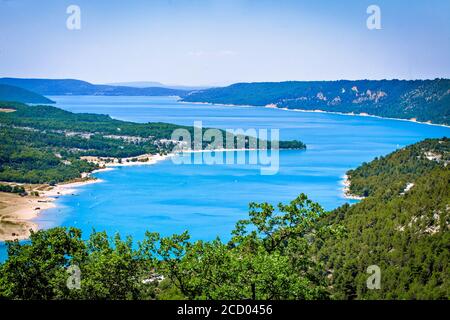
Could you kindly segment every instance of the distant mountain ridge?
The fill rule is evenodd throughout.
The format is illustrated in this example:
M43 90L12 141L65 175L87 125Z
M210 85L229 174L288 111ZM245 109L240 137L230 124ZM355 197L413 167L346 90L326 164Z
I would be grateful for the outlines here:
M329 112L360 113L386 117L405 119L415 119L419 121L450 125L450 79L436 79L434 80L368 80L310 81L269 82L253 83L239 83L223 88L215 88L188 93L182 100L192 102L204 102L226 104L268 106L291 109L314 110L320 110Z
M178 85L174 85L164 84L159 82L147 81L135 81L131 82L127 82L109 83L105 85L120 86L124 86L140 88L154 87L158 87L177 90L188 90L186 91L203 90L208 89L214 87L212 86L196 86Z
M152 87L142 88L122 86L100 85L92 84L88 82L74 79L36 79L14 78L0 78L0 84L3 84L15 86L43 95L93 95L116 96L126 95L133 96L185 96L188 91L158 87Z
M55 102L41 95L19 87L4 84L0 84L0 101L14 101L24 103L53 103Z

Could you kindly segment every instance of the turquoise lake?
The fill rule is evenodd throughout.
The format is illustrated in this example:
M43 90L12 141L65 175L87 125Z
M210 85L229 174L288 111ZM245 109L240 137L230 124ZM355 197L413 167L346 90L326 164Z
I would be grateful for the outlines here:
M94 229L101 231L105 230L111 235L118 231L121 235L132 235L135 241L141 239L146 230L158 232L164 235L189 231L193 239L211 240L217 236L226 241L237 220L247 217L248 203L265 201L275 204L292 200L300 193L306 193L311 199L320 203L325 209L330 210L350 201L344 198L342 192L342 178L346 171L378 156L385 155L399 148L426 138L450 136L450 128L379 118L308 112L299 112L248 106L241 107L203 104L179 103L175 97L116 97L94 96L53 96L56 106L72 112L84 112L108 114L113 118L137 122L166 122L184 125L193 125L194 121L202 121L204 127L256 129L275 128L280 130L280 140L296 139L305 142L308 149L304 151L290 150L280 151L280 169L276 175L261 175L257 165L188 165L176 165L169 159L153 165L122 167L96 174L103 182L84 186L77 189L77 194L60 197L57 201L58 207L44 212L36 221L42 228L58 226L74 226L82 229L85 237ZM0 246L0 261L6 257L5 246L2 242Z

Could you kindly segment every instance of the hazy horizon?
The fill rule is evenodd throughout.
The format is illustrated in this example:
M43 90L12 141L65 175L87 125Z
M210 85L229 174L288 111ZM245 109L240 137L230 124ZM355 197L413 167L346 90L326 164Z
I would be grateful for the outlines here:
M116 1L57 1L3 0L0 4L0 77L78 79L97 84L125 82L158 82L168 85L195 86L223 86L239 82L259 82L382 79L423 79L450 78L450 1L440 0L424 1L364 1L350 0L343 5L326 1L285 1L278 3L267 0L259 1L246 0L236 1L188 1L172 0L146 1L140 0L130 1L126 6ZM381 12L381 29L369 30L366 24L368 6L376 4ZM66 24L69 15L66 10L73 3L80 8L81 29L69 30Z

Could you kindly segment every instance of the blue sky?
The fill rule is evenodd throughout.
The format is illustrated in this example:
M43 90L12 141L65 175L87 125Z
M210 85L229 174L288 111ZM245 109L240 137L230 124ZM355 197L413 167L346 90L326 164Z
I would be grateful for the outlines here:
M129 81L158 81L171 84L200 85L222 85L235 82L301 80L371 79L397 78L406 79L450 77L450 0L385 0L310 1L226 0L145 0L115 1L89 0L0 0L0 76L62 78L76 78L98 83ZM369 30L366 26L367 6L377 4L381 10L381 30ZM67 8L72 3L81 8L81 30L66 29Z

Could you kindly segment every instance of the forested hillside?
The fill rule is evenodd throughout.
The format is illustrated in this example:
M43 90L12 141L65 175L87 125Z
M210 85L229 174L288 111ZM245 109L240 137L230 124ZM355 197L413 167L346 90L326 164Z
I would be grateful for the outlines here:
M25 103L53 103L53 101L39 94L32 92L28 90L13 86L9 85L0 84L0 101L13 101Z
M184 90L155 87L142 88L122 86L106 85L100 85L92 84L88 82L74 79L37 79L15 78L0 78L0 84L12 85L32 91L42 95L94 95L117 96L183 96L188 92ZM15 102L19 100L11 100Z
M216 88L192 92L188 96L184 97L184 101L260 106L273 105L280 108L311 110L321 110L330 112L363 113L385 117L408 119L414 119L425 122L429 121L441 124L450 124L450 79L436 79L434 80L416 80L412 81L400 80L366 80L350 81L346 80L334 81L301 81L254 83L239 83L223 88Z
M347 175L351 179L350 193L356 195L365 197L375 194L376 191L389 188L400 192L413 183L416 179L437 167L446 168L450 161L450 141L447 137L439 140L435 139L428 139L416 144L403 148L383 157L376 158L369 163L364 163L355 170L348 170Z
M329 239L320 245L319 256L329 273L332 296L339 299L450 299L450 247L450 166L449 168L450 140L444 139L429 139L397 151L351 171L351 184L356 186L356 191L368 190L368 197L354 206L345 205L331 212L325 219L326 225L343 227L346 235L339 240ZM381 290L368 290L366 284L367 275L366 270L369 265L378 265L381 271Z
M268 203L250 204L248 218L237 223L231 240L225 243L217 239L213 241L190 241L188 232L163 238L157 233L148 232L144 240L133 246L132 238L111 237L101 232L93 233L87 241L83 240L80 230L73 228L58 228L32 233L30 243L9 242L9 260L0 265L0 297L12 299L277 299L450 299L449 250L450 172L447 166L427 166L411 152L406 162L395 162L399 173L417 159L417 168L422 175L409 177L414 186L402 192L389 183L379 188L359 203L351 206L345 205L331 212L324 212L322 208L302 194L291 202L275 207ZM449 145L447 139L435 139L416 144L412 149L426 147L428 152L447 154ZM65 269L72 265L80 267L80 290L70 290L66 285L68 275ZM379 289L368 289L366 269L372 265L380 267L381 276ZM431 162L437 159L426 159Z

